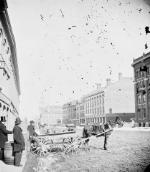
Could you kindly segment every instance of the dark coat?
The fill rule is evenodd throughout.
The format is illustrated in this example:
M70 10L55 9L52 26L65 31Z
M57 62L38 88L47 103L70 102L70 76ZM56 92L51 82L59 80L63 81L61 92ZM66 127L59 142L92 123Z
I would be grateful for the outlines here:
M24 137L22 133L22 129L17 125L16 124L13 130L14 144L14 152L20 152L24 150L25 150L25 142Z
M0 148L4 148L5 144L5 142L9 141L8 140L8 134L12 134L12 131L9 131L7 130L5 125L0 121Z

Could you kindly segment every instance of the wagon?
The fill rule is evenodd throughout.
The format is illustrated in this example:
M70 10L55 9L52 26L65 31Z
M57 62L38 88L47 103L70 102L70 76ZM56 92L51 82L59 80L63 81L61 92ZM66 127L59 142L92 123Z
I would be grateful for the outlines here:
M31 138L31 142L30 149L31 153L32 153L39 156L45 156L51 152L65 151L65 150L69 145L73 143L73 142L76 137L76 132L74 131L67 131L69 132L56 133L52 134L40 135Z
M80 134L74 131L70 131L59 133L49 134L43 135L39 135L35 137L32 137L32 139L30 149L31 153L32 153L38 156L46 156L50 153L55 152L63 152L67 154L67 153L74 152L78 151L80 148L86 147L91 135L95 135L97 137L103 136L104 134L100 128L95 126L87 132L89 132L89 133L88 137L82 137L83 135L83 133L81 137L81 133L84 130L80 131ZM112 129L110 129L106 132L112 131Z

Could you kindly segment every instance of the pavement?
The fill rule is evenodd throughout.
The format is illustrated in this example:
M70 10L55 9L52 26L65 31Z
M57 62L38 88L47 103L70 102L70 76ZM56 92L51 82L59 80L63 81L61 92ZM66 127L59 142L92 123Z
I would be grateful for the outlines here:
M120 128L114 128L114 130L125 131L150 131L150 127L132 127L134 128L130 127L122 127Z
M100 171L107 172L107 171L118 172L128 171L133 172L143 172L146 166L150 164L150 138L149 136L150 132L150 128L142 127L133 127L135 128L127 127L120 128L115 128L113 133L110 137L108 143L109 150L107 151L103 150L103 137L96 139L95 137L91 138L89 144L90 148L90 152L82 151L77 154L66 156L62 154L51 155L45 159L36 157L26 150L23 153L21 164L24 166L20 167L16 167L11 165L8 165L0 161L0 172L35 172L36 170L39 172L47 172L45 171L52 172L50 171L57 172L71 172L69 171L78 172L83 171L96 172Z
M22 166L20 167L18 167L11 165L6 164L2 161L0 161L0 172L22 172L25 165L26 159L26 151L24 151L23 154L21 162Z
M150 130L142 128L130 128L123 129L119 128L114 130L114 131L108 140L108 149L106 152L103 148L104 141L104 137L96 138L93 135L90 139L89 145L90 149L89 151L80 150L79 152L68 155L60 154L55 154L53 157L54 161L52 163L48 157L44 159L43 158L39 159L36 170L39 172L144 172L145 168L150 164Z

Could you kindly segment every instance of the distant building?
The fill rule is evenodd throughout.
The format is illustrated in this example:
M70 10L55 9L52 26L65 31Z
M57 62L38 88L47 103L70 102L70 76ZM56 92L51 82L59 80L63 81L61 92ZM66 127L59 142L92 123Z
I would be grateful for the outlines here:
M75 125L90 124L96 124L105 123L106 121L113 120L118 116L124 121L130 122L132 118L135 118L135 111L134 106L135 108L134 99L134 92L133 79L128 77L123 77L121 73L119 73L119 77L118 81L112 83L110 79L106 79L106 86L101 88L101 84L97 84L97 89L86 95L84 95L80 101L69 102L69 103L64 104L63 109L64 118L67 124L68 123L74 123Z
M39 112L40 110L40 120L39 120L41 124L48 124L46 125L58 124L58 120L60 124L61 123L63 114L62 107L60 106L47 106L45 107L40 107Z
M76 106L78 103L78 101L76 100L74 101L72 101L67 103L63 105L63 122L67 124L72 123L76 125L78 123L79 119L77 119L76 112Z
M79 125L85 124L85 118L84 105L84 98L83 98L77 103L76 108L76 117L77 121L76 124Z
M6 0L0 0L0 116L5 116L7 121L7 127L11 129L14 125L14 121L15 119L19 114L19 98L20 92L19 77L17 60L15 39L13 34L7 10L7 4Z
M104 99L104 89L99 86L101 85L98 85L96 90L85 96L84 97L84 107L85 119L85 123L87 124L104 123L106 120L105 116Z
M136 119L137 125L142 126L150 126L150 52L138 58L133 60L133 64L132 65L134 69L134 81L135 99L135 105Z
M119 116L123 121L130 122L132 118L135 118L135 109L134 96L134 92L133 79L129 77L123 77L121 73L119 73L118 77L118 81L112 83L108 78L104 93L105 98L104 99L105 112L107 121L114 119L115 119L116 116Z

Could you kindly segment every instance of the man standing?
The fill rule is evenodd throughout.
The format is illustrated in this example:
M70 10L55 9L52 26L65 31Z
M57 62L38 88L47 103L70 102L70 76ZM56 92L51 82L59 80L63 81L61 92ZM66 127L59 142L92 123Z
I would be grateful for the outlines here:
M0 160L4 160L4 150L5 142L9 141L8 140L8 134L12 134L12 131L7 130L5 125L3 124L7 121L6 120L4 116L1 116L0 123Z
M29 133L29 140L31 140L33 136L37 136L37 133L35 131L34 121L32 120L31 119L30 124L27 129Z
M112 132L112 126L111 128L110 122L106 122L108 123L105 123L103 127L104 135L104 150L107 150L108 139Z
M17 166L21 166L20 164L22 156L23 149L24 151L25 149L25 141L23 136L21 127L20 126L21 122L22 122L19 117L17 119L16 117L15 125L13 130L14 144L14 165Z

